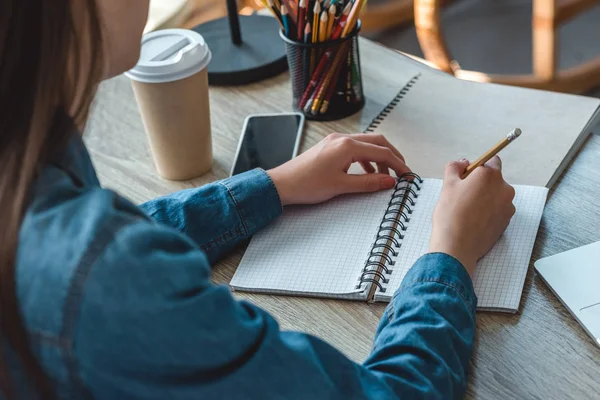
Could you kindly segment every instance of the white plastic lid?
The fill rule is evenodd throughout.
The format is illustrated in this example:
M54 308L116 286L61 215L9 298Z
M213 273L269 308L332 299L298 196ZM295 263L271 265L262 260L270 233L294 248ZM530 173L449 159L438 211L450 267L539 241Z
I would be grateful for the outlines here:
M125 74L132 80L148 83L162 83L180 80L191 76L207 67L212 57L211 53L204 39L200 34L190 30L178 29L168 29L150 33L144 36L142 41L140 58L137 65Z

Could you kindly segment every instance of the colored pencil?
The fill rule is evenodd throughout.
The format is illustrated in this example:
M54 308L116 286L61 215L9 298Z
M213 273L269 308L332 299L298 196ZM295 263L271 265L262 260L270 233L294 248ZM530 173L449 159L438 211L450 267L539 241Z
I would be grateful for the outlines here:
M319 42L323 42L327 40L327 34L328 18L328 14L327 10L323 10L321 13L320 19L319 32Z
M303 48L302 53L302 78L301 85L295 93L299 93L304 90L309 81L310 77L310 62L312 51L312 49L308 48ZM311 30L311 23L307 22L304 30L302 39L305 44L310 44L311 40L312 31Z
M344 8L342 14L339 19L337 23L334 27L332 32L331 39L334 40L338 39L341 35L347 23L347 20L350 13L352 7L352 3L350 1Z
M309 99L314 89L317 85L321 76L333 54L333 50L328 50L321 59L317 67L312 75L311 80L308 85L299 104L300 108L304 108L303 107Z
M312 34L311 23L309 22L307 22L304 31L304 43L309 44L311 43L312 38Z
M339 79L339 78L338 74L341 67L341 62L337 69L334 73L334 79L326 90L320 110L320 114L325 114L327 111L329 107L332 96L336 89L337 83Z
M300 0L299 5L298 11L297 30L297 39L302 41L305 28L306 20L306 0Z
M319 21L321 9L320 4L321 3L317 0L314 7L313 12L312 35L312 43L317 43L319 38Z
M286 7L291 21L294 26L297 24L298 16L298 4L297 0L280 0L282 5L285 5Z
M343 44L337 53L335 57L332 65L322 79L318 86L314 100L311 107L311 114L316 115L320 109L325 91L330 83L337 68L341 61L346 55L347 48L345 44Z
M293 40L295 39L291 29L291 20L286 6L282 4L281 9L282 20L283 22L285 35L289 38Z
M337 10L335 5L334 4L330 6L328 13L329 13L328 18L328 23L326 36L327 40L330 40L334 23L335 23L336 15Z
M278 21L283 31L284 30L285 31L283 23L279 9L275 6L274 0L267 0L267 4L269 9Z
M345 26L341 36L342 38L346 37L350 33L351 33L354 28L356 24L361 10L365 0L356 0L353 5L347 20L346 26Z

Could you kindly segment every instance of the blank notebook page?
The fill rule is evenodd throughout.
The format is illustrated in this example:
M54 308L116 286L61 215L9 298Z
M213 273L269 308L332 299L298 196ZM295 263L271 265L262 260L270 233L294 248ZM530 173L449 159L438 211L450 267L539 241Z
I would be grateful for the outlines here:
M478 309L498 310L514 312L518 310L522 291L538 229L541 219L548 191L545 187L515 186L516 196L513 202L517 211L505 233L496 244L478 263L476 273L473 279L475 292L478 298ZM442 181L435 179L425 179L405 234L405 236L385 293L377 293L375 300L388 301L400 285L403 278L418 258L427 253L431 231L433 212L442 188Z
M356 289L362 271L391 196L391 190L374 194L343 196L322 204L311 206L286 207L282 216L269 226L254 236L230 284L233 289L240 290L339 297L365 298L369 288Z
M585 127L598 108L598 99L513 87L464 81L448 75L423 72L402 97L397 105L375 128L376 133L382 134L406 156L407 165L422 176L433 178L442 178L445 165L450 161L462 157L475 159L492 147L499 139L518 126L523 132L516 145L509 146L501 152L504 176L508 183L550 187L590 131Z

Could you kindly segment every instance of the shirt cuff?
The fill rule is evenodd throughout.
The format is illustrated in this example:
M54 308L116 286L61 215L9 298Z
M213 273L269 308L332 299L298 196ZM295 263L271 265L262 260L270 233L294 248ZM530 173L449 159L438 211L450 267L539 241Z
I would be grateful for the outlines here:
M443 253L430 253L419 258L405 276L398 291L402 291L405 288L419 283L432 282L438 283L455 289L474 313L477 305L477 298L474 291L472 280L470 276L460 261L450 255Z
M252 235L279 216L282 212L282 206L280 198L276 188L273 182L267 173L261 169L255 169L229 178L220 182L228 191L231 196L248 235Z

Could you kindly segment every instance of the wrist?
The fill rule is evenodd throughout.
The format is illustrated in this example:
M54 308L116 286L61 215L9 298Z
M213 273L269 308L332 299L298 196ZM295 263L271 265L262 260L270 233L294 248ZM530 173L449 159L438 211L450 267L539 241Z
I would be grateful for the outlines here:
M284 206L292 204L291 199L291 193L290 195L291 188L288 187L287 181L282 173L279 168L275 168L270 170L266 171L267 174L270 178L275 186L279 196L282 206Z

